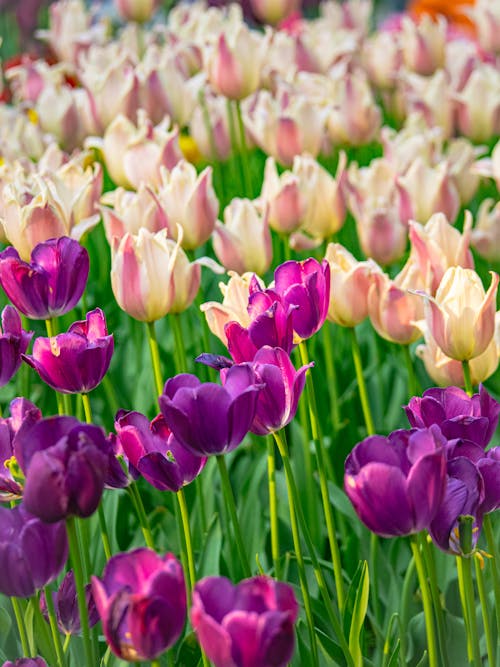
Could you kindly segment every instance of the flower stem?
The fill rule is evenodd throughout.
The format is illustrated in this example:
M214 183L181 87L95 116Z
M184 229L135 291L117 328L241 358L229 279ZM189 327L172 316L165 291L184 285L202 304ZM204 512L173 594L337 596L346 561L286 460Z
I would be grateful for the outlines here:
M482 614L484 631L486 642L488 661L488 665L496 665L495 647L494 645L488 607L488 598L485 586L483 571L484 564L484 560L479 554L475 554L474 558L475 566L476 578Z
M408 382L408 393L410 398L418 394L419 392L418 387L418 383L413 362L410 351L409 345L403 345L402 348L406 366L407 370Z
M251 570L246 552L244 546L240 525L238 519L234 496L231 486L224 456L218 454L216 458L221 480L223 494L226 506L230 515L233 526L235 540L244 576L247 578L251 576Z
M464 378L465 391L469 396L473 396L473 387L471 378L470 365L468 360L462 360L462 366Z
M424 613L429 663L429 667L440 667L439 663L435 632L431 597L427 580L424 562L420 549L418 537L413 535L410 542L418 577L422 598Z
M182 486L176 494L179 506L187 556L188 570L188 608L190 605L191 594L196 580L196 574L194 558L189 521L189 515L184 491Z
M16 620L20 638L22 650L24 655L28 657L31 653L28 643L28 639L27 635L23 616L19 600L15 596L10 598Z
M277 580L281 578L279 539L277 505L276 480L275 455L275 447L274 442L270 435L266 437L267 445L267 458L268 478L269 500L270 521L271 535L271 550L274 568L274 575Z
M288 496L289 511L293 542L297 563L307 623L311 645L312 655L314 664L318 665L318 653L317 642L312 611L312 604L308 586L303 555L298 526L296 508L296 498L290 484L290 475L286 472L286 477ZM274 433L275 440L281 453L285 445L282 441L280 434Z
M69 546L70 556L74 572L78 606L84 646L87 667L95 667L96 663L93 653L92 645L90 639L90 633L83 575L83 565L81 557L75 523L74 517L70 517L66 520L66 524Z
M128 492L140 522L141 528L146 544L149 548L154 549L154 543L148 518L146 514L145 510L139 490L138 490L135 482L132 482L127 488L127 492Z
M334 517L328 491L327 470L333 482L333 472L328 465L328 458L324 447L323 438L320 430L314 388L312 378L308 372L306 380L306 394L308 402L311 427L316 452L321 494L333 567L338 604L340 610L344 609L345 597L342 578L342 566L339 547L337 541ZM304 341L299 344L299 350L302 364L306 365L309 363L306 345Z
M338 432L340 428L340 417L338 393L338 383L336 370L332 350L332 327L330 323L325 323L322 328L325 359L328 382L332 425L334 433Z
M474 590L473 586L471 560L469 557L460 557L457 557L457 570L463 594L462 602L464 619L467 632L467 640L469 660L475 667L481 667L482 663L479 643L479 639L476 616Z
M159 350L155 328L155 322L148 322L147 325L148 335L148 339L150 350L153 370L155 389L157 396L161 395L163 390L163 386Z
M495 537L490 514L485 514L483 521L483 528L486 536L489 554L490 554L489 563L493 582L497 628L497 633L500 637L500 578L499 574L500 556L497 544Z
M47 609L52 638L57 657L58 667L65 667L66 663L57 622L52 593L48 585L44 589Z
M179 314L172 314L169 319L171 324L174 336L175 348L176 369L177 373L187 373L187 361L182 330L180 321Z
M55 335L55 324L53 319L46 319L45 322L48 337L52 339ZM58 415L65 415L63 396L57 391L55 391L58 409Z
M214 175L216 183L216 189L221 200L225 202L224 182L223 180L220 162L218 158L217 151L213 129L205 97L204 91L200 90L198 97L203 116L203 120L208 137L212 156Z
M354 362L357 381L360 399L365 422L368 435L373 435L375 430L368 397L367 390L363 374L361 354L355 328L350 328L352 353Z
M227 98L227 112L229 131L233 157L233 162L238 161L239 166L238 173L239 177L238 192L243 193L244 189L244 176L242 170L243 167L241 162L238 158L238 143L234 118L232 101Z
M446 646L445 622L441 603L434 557L431 546L425 534L421 534L417 536L420 542L429 581L429 587L435 614L438 639L441 657L441 663L443 667L447 667L449 663Z
M235 101L236 116L240 138L241 152L240 154L242 163L243 175L246 196L251 200L253 197L253 192L252 181L249 162L248 150L240 100Z
M346 640L338 618L334 611L330 594L328 590L324 576L317 557L315 548L311 538L307 524L304 517L300 502L300 498L296 484L288 452L287 444L283 430L273 434L284 465L291 517L292 519L292 504L298 519L303 537L310 555L312 566L321 596L331 625L337 637L338 642L349 667L353 667L354 663Z

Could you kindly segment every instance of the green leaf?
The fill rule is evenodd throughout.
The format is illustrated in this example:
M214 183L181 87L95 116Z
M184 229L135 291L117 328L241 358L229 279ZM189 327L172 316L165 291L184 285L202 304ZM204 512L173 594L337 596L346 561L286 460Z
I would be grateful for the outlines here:
M178 651L175 663L177 667L191 667L198 664L198 663L201 658L201 651L194 632L190 632L185 637L181 643Z
M360 565L359 581L356 590L349 633L349 647L354 663L358 667L362 667L363 663L363 657L360 642L360 637L367 611L369 594L369 574L367 562L363 561Z
M211 522L208 528L204 548L200 558L199 575L200 578L211 575L218 575L220 571L220 560L222 537L221 527L217 514L214 514Z
M12 625L12 620L10 615L4 607L0 607L0 637L7 637Z

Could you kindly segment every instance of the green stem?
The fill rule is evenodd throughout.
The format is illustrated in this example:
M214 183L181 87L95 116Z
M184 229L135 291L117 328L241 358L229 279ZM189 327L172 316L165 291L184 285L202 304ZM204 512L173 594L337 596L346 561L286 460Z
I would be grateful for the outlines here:
M141 528L146 544L149 548L154 549L154 541L152 535L148 518L146 514L145 510L139 490L138 490L135 481L127 487L127 492L128 492L140 522Z
M234 118L232 101L227 98L227 113L230 137L233 155L233 163L238 160L239 167L238 171L239 179L239 186L238 193L243 193L244 187L244 177L242 171L243 166L242 165L241 160L238 159L239 149Z
M425 534L421 534L417 536L420 543L429 580L429 586L435 614L437 631L441 657L441 663L443 667L447 667L449 662L446 645L446 632L444 616L441 602L436 570L433 551Z
M488 598L485 586L483 571L484 564L484 560L476 554L474 558L475 564L476 579L481 607L484 631L486 642L488 661L488 665L496 665L495 647L494 645L488 607Z
M467 640L469 656L469 661L476 667L481 667L482 663L479 642L479 637L476 617L475 600L472 576L471 558L467 557L457 557L457 565L458 577L462 580L463 600L464 605L463 610L465 623L467 631Z
M468 360L462 360L462 366L464 378L465 390L468 395L471 396L473 395L473 387L471 378L470 365Z
M78 540L74 517L67 518L66 524L69 546L70 556L73 567L77 594L77 599L85 653L87 667L95 667L96 663L93 653L92 645L90 639L90 634L84 582L83 577L83 565L79 548Z
M155 322L148 322L147 325L148 335L148 339L150 350L154 377L155 389L158 397L163 393L163 383L161 369L159 350L155 328Z
M415 572L415 558L412 556L406 571L403 583L401 596L400 619L400 654L402 657L404 665L406 664L407 646L407 630L409 619L409 611L412 595L412 583Z
M68 633L65 638L63 646L63 650L65 654L67 653L70 643L71 639L71 635L72 634Z
M327 470L333 482L333 472L328 465L329 461L324 446L323 439L320 429L314 387L311 375L308 372L306 380L306 393L309 409L309 414L313 438L315 446L321 494L333 567L335 583L339 609L344 610L345 597L342 576L342 566L339 546L336 537L336 531L333 511L329 496L328 489ZM303 340L299 345L299 350L302 364L305 365L309 363L306 345Z
M490 514L485 514L483 521L483 528L487 540L488 550L491 557L488 559L493 582L497 628L497 634L500 638L500 578L499 573L500 559L500 555L494 533Z
M19 633L23 654L27 657L31 655L31 652L28 643L28 639L24 622L23 614L21 610L20 603L18 599L14 597L10 598L14 613Z
M199 96L199 101L207 134L209 139L210 148L212 155L214 173L216 184L216 190L219 194L221 200L225 203L225 198L224 185L220 163L218 158L217 149L209 113L205 98L204 91L200 89Z
M369 560L371 572L370 581L372 587L373 593L371 597L372 601L374 615L376 624L380 627L380 613L379 596L377 572L378 568L379 544L379 538L375 533L371 533L370 540L370 558Z
M403 345L402 348L406 366L407 370L408 382L408 393L410 398L418 394L418 385L412 358L411 355L410 350L408 345Z
M217 455L216 459L221 480L222 488L225 504L228 510L233 526L235 540L244 576L246 578L251 576L251 570L246 552L244 546L240 525L238 519L234 496L231 486L225 460L223 455Z
M312 657L314 664L319 665L318 658L317 638L316 636L312 611L312 604L308 586L303 555L298 526L296 507L296 499L290 484L289 474L286 474L286 479L288 495L289 513L294 547L297 563L300 583L303 599L312 652ZM281 443L281 436L277 433L273 433L280 452L284 445Z
M89 398L87 394L80 394L83 406L84 411L85 419L88 424L92 424L93 419L91 406Z
M334 433L338 432L340 428L340 417L338 393L338 383L332 348L332 327L330 323L325 323L322 328L323 339L326 369L327 373L331 415L332 425Z
M47 585L44 590L47 609L52 638L57 657L58 667L65 667L66 663L60 636L54 605L51 589Z
M273 439L267 435L267 458L268 478L269 500L270 521L271 535L271 550L274 567L274 575L276 579L281 579L279 538L277 504L276 481L275 454L275 447Z
M361 354L355 328L350 328L352 353L354 362L359 394L360 399L365 422L368 435L373 435L375 430L368 397L367 390L363 374Z
M283 251L284 262L291 260L290 234L280 234L280 237L282 241Z
M439 663L435 632L431 597L427 580L424 562L420 549L418 538L415 535L411 537L411 547L414 559L421 592L423 605L426 631L429 663L429 667L440 667Z
M176 367L177 373L187 373L187 361L182 330L179 314L172 314L169 319L170 323L171 323L174 336L176 356Z
M179 506L182 525L187 556L188 570L188 584L187 588L188 596L188 608L190 605L191 593L196 581L196 573L189 520L189 515L183 488L181 487L176 495Z
M45 322L48 337L51 338L55 337L56 333L55 332L55 323L53 319L46 319ZM55 391L58 409L58 415L64 415L65 411L64 402L62 394L57 391Z
M344 635L338 618L333 608L332 601L310 534L307 523L305 520L300 501L300 496L296 484L288 452L287 445L283 430L273 434L284 465L289 501L293 503L304 539L309 552L314 573L323 602L331 625L337 637L338 642L349 667L354 667L354 663L346 640Z
M246 136L240 101L238 99L235 103L236 115L240 138L241 153L240 153L242 164L245 189L246 196L250 199L253 199L253 191L251 173L250 169L248 149L246 140Z

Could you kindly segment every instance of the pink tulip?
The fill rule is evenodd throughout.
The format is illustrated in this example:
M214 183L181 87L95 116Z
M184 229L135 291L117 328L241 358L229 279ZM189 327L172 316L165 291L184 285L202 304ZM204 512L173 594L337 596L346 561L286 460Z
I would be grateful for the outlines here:
M269 211L269 224L272 229L282 234L290 234L300 226L305 210L300 191L300 185L298 177L290 172L285 172L279 176L274 158L270 157L266 162L260 200L262 206L267 206Z
M457 124L460 131L467 137L476 142L488 141L500 133L500 73L494 65L482 64L474 69L462 90L456 95L457 101Z
M472 244L479 254L490 262L500 262L500 202L494 204L494 200L490 199L485 199L481 204L478 211L476 225L471 235Z
M189 129L190 134L196 143L202 155L209 160L215 160L224 161L230 156L232 148L228 120L226 99L221 96L205 95L203 106L200 104L195 107L190 124Z
M404 65L410 70L425 76L431 75L439 68L443 67L445 62L445 50L447 25L444 18L440 17L436 20L424 14L418 23L404 15L401 22L401 42Z
M138 190L134 192L119 188L105 194L101 201L103 205L100 208L102 215L106 234L109 244L112 245L114 236L120 239L128 232L133 235L137 235L141 227L153 233L157 232L168 227L168 222L164 211L157 196L151 188L142 182Z

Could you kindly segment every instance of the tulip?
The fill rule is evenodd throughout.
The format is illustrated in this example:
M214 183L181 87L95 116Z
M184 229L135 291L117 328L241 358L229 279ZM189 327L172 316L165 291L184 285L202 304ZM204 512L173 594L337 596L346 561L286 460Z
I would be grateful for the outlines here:
M424 76L409 73L402 75L400 89L401 101L407 117L417 113L431 130L437 128L442 130L444 138L449 138L454 134L455 118L455 107L454 92L451 86L450 77L444 70L440 69L430 76Z
M46 82L36 101L35 107L40 125L44 132L52 134L60 145L69 151L78 147L85 137L85 133L73 92L68 86L60 85L54 85Z
M290 172L284 172L280 177L273 157L269 157L266 162L264 174L264 179L260 199L260 205L268 208L269 216L269 224L272 229L282 234L289 234L297 230L301 223L305 212L305 208L301 197L299 181L298 177Z
M447 148L446 157L450 165L450 174L454 182L458 192L462 206L467 205L474 196L478 188L480 180L479 175L475 173L475 159L482 154L484 149L472 145L467 139L462 138L458 138L450 141Z
M34 658L21 658L17 659L14 663L10 661L6 661L1 667L47 667L47 664L44 659L40 657Z
M292 658L294 647L294 625L298 612L298 607L292 587L264 576L244 580L235 586L225 577L207 577L196 584L193 593L193 603L191 611L191 621L203 651L216 667L285 667Z
M156 10L160 3L160 0L115 0L115 5L121 17L127 20L142 23L149 21Z
M189 131L203 157L209 160L225 161L230 156L232 148L225 97L213 95L206 95L204 99L204 104L196 106L193 113L189 127Z
M364 46L363 56L363 60L366 70L371 82L379 89L392 89L396 84L398 73L401 67L402 61L401 47L397 36L390 32L386 31L379 31L369 38Z
M302 197L305 209L303 214L301 229L309 234L314 238L324 240L336 233L344 223L346 213L343 191L344 171L346 160L345 154L341 153L337 169L336 177L334 178L312 158L307 156L296 157L293 166L293 173L299 180L299 191Z
M424 226L414 222L409 223L409 236L417 263L421 274L431 279L430 286L433 293L437 290L445 272L449 268L455 266L472 269L475 263L469 248L471 235L472 217L469 212L466 212L463 233L462 234L448 222L444 214L437 213L432 216Z
M500 12L498 6L494 3L483 0L478 0L470 10L469 15L473 19L479 45L487 52L496 53L500 52Z
M484 158L475 163L471 169L471 173L477 174L481 176L494 178L498 189L500 190L500 141L498 141L492 151L491 158Z
M133 661L153 660L173 645L180 635L185 624L186 610L186 598L184 577L181 565L172 554L158 555L152 549L140 548L129 552L113 556L106 565L102 579L92 576L92 589L96 605L101 618L106 639L113 653L124 660Z
M81 630L80 616L77 601L77 597L74 573L73 570L69 570L63 579L57 591L51 593L53 598L53 603L56 615L56 619L59 630L66 635L79 634ZM99 618L96 606L94 601L90 584L85 586L85 597L88 615L89 627L93 627L98 622ZM45 619L49 620L45 594L43 590L40 597L40 608Z
M445 61L445 50L447 25L442 16L435 20L425 14L417 24L408 17L404 16L401 23L401 42L404 65L410 70L422 75L428 76L434 73L436 69L444 67Z
M479 254L487 260L491 262L500 262L500 203L494 204L494 200L490 199L486 199L481 202L477 215L477 220L476 225L471 234L471 238L472 244Z
M115 422L115 427L120 445L129 461L149 483L159 490L176 492L196 478L203 469L206 463L206 457L194 455L176 440L166 423L164 418L161 414L150 423L145 416L137 412L128 412L120 411L117 415Z
M22 496L22 486L16 479L17 475L12 474L11 462L17 464L14 456L13 441L18 431L25 422L30 425L41 419L41 412L35 405L26 399L22 398L17 398L10 402L10 417L0 419L0 502L9 502Z
M0 590L5 596L30 597L38 590L58 577L67 560L68 549L65 526L62 522L48 525L29 513L24 504L11 508L0 507Z
M219 35L217 42L209 53L207 63L207 72L209 81L217 92L232 100L241 100L253 93L259 86L261 64L264 56L265 42L264 38L248 28L245 24L241 23L232 31L228 31Z
M254 204L248 199L234 198L224 211L224 224L218 221L216 223L213 236L213 245L216 256L226 269L235 271L240 274L249 271L262 275L269 269L272 259L272 247L267 210L260 216Z
M152 322L165 316L170 310L176 296L171 286L172 275L179 245L167 240L165 229L154 234L141 227L137 236L127 233L120 241L115 238L112 250L111 284L115 298L119 306L132 317L140 321Z
M399 430L390 434L387 438L379 435L371 436L357 444L346 460L345 469L344 488L360 519L373 532L384 537L413 534L427 528L438 512L446 488L446 460L444 450L446 440L437 426L433 425L429 428L409 431Z
M196 456L205 456L226 453L236 448L241 442L249 430L255 415L258 396L261 387L253 371L248 366L233 366L227 373L223 387L213 383L201 383L197 377L189 374L182 374L168 380L165 385L164 392L159 398L160 408L176 439Z
M297 10L298 4L298 0L250 0L250 3L253 14L262 22L272 25L276 25L286 18L295 11Z
M31 319L47 319L65 314L75 307L84 291L89 271L89 258L87 250L76 241L66 237L61 237L38 244L31 253L31 262L27 263L21 260L17 251L13 248L8 248L0 254L0 283L9 298L13 302L17 309Z
M309 363L296 371L287 352L283 349L264 346L258 350L251 363L252 367L263 386L258 398L256 414L250 430L259 435L266 435L280 430L292 421L296 413L299 399L304 388L307 370L312 367L314 363ZM222 373L223 380L227 373L226 369Z
M137 235L142 226L153 234L163 229L167 229L168 223L165 213L154 191L142 182L136 193L120 187L106 194L101 198L101 202L106 205L100 207L103 218L104 226L108 242L112 247L114 236L121 240L127 232L132 235Z
M227 346L228 342L225 332L225 326L230 322L237 322L243 327L248 327L252 320L247 309L250 294L251 284L255 281L260 288L264 287L263 283L253 274L249 272L245 273L241 276L234 272L228 271L230 278L227 284L219 283L219 287L223 295L223 299L222 303L216 302L206 302L200 306L201 311L205 314L208 326L211 332L221 340L223 344Z
M212 167L207 167L198 175L194 166L185 160L181 160L170 172L162 169L161 176L161 185L158 191L158 199L165 213L170 238L177 239L178 225L183 229L182 248L189 250L194 250L204 244L210 237L213 232L219 210L219 203L212 185Z
M2 327L0 330L0 387L6 385L17 371L21 362L21 355L25 353L28 346L33 335L33 332L27 332L22 329L20 316L12 306L7 306L3 309L1 317Z
M468 440L476 444L484 450L492 439L498 424L500 413L500 404L481 386L478 393L471 397L458 387L449 387L445 389L433 388L426 390L421 397L413 397L404 408L410 425L415 428L425 428L435 424L439 426L443 434L448 440L461 439Z
M372 262L358 262L342 245L331 243L327 246L325 258L329 262L330 272L330 298L327 319L345 327L354 327L368 316L368 294L371 283L371 273L379 270L376 264Z
M500 74L493 65L482 64L475 68L464 87L457 95L457 124L460 132L473 141L478 142L486 142L500 133Z
M495 511L500 508L500 447L493 447L484 454L486 455L477 461L477 466L483 480L484 486L484 497L478 509L479 516Z
M174 295L168 312L173 314L184 312L193 302L198 292L201 279L201 267L209 268L214 273L219 274L224 272L223 268L211 258L202 257L191 263L182 248L176 246L175 242L170 239L166 241L173 255L176 252L175 260L173 264L170 283L170 289ZM182 229L180 228L179 242L182 242Z
M425 297L425 314L427 325L437 344L446 355L459 361L470 360L484 352L493 338L495 326L496 297L499 279L498 274L491 272L492 278L490 288L486 294L479 276L472 270L459 267L451 267L445 273L434 298Z
M53 523L72 516L87 517L94 513L98 506L102 495L108 467L109 447L101 428L93 425L83 424L73 417L51 417L37 422L28 429L24 429L18 433L14 446L16 457L26 477L23 501L25 508L46 523Z
M24 355L24 360L37 371L44 382L60 393L88 393L100 384L109 367L114 348L113 335L108 335L104 313L98 308L87 313L85 321L79 321L72 324L66 333L49 338L38 337L35 341L32 355Z
M160 186L161 181L160 170L161 166L171 169L183 158L178 141L178 128L168 131L168 119L154 128L144 112L138 112L138 126L122 115L116 116L105 132L102 143L102 148L107 168L111 177L116 184L128 188L138 189L141 182L154 187Z

